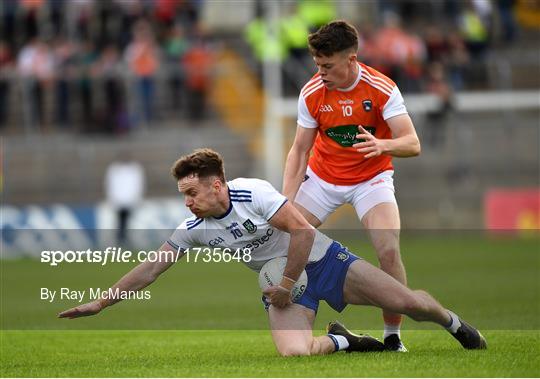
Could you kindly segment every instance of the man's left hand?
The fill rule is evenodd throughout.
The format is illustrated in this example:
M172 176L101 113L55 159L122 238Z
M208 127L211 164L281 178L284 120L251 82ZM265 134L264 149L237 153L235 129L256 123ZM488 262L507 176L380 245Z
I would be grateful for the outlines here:
M360 125L358 127L359 132L356 136L357 139L363 139L364 142L357 143L352 146L354 148L359 152L364 154L364 158L369 158L378 156L382 154L387 151L386 140L377 139L377 138L366 130Z
M278 308L282 308L292 303L291 298L291 292L285 288L281 286L272 286L263 291L263 293L270 303Z

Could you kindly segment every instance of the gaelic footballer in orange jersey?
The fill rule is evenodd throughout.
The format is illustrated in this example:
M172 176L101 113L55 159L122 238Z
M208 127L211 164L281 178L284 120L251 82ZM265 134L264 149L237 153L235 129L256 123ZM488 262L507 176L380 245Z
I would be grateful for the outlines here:
M320 74L316 74L303 88L300 94L298 104L298 125L307 128L318 128L318 133L313 148L313 154L309 160L309 165L313 172L326 182L337 185L353 185L370 179L384 171L393 169L391 156L384 154L367 159L352 146L361 141L356 138L359 124L379 139L392 139L392 133L386 122L388 118L407 113L401 93L393 81L373 68L358 62L358 76L350 88L332 90L328 90L324 84Z
M349 204L353 206L360 221L367 231L378 258L381 269L406 286L407 279L399 248L400 219L393 182L392 157L408 158L420 154L420 144L413 123L406 110L402 96L394 82L374 69L358 62L359 35L354 26L344 20L336 20L322 26L308 37L308 46L318 72L303 88L298 99L298 124L294 141L289 151L284 171L283 192L295 205L312 226L318 227L342 205ZM384 328L383 338L386 350L402 352L408 351L401 341L400 332L401 314L383 310Z

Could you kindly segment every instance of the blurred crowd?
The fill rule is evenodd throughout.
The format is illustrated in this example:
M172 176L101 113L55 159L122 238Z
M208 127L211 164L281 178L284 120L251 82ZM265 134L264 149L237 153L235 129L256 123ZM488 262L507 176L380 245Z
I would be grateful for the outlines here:
M435 107L426 113L428 127L424 133L426 145L436 149L443 146L446 127L450 116L454 111L453 94L458 91L490 88L487 62L494 47L510 45L515 39L517 27L514 17L514 8L518 2L511 0L483 0L447 1L438 2L436 11L441 12L445 17L437 17L437 13L432 10L412 28L407 28L404 20L414 20L414 15L421 15L423 4L418 2L404 3L399 7L396 2L382 2L382 22L380 27L376 28L369 24L360 26L361 41L359 58L363 61L389 76L398 84L402 92L415 93L421 92L435 95L438 100Z
M2 0L1 10L0 67L0 128L13 119L20 121L29 132L53 125L66 128L76 128L83 132L124 133L134 128L151 125L164 111L194 120L205 118L206 98L212 60L211 48L199 21L201 2L184 0ZM157 105L159 96L164 99ZM158 88L163 89L161 94L157 93Z
M9 123L29 132L47 128L51 125L83 132L122 133L141 127L148 127L161 119L182 117L196 122L208 116L207 97L215 56L209 35L201 25L202 0L0 0L0 128ZM357 24L360 35L359 59L392 77L403 92L433 92L442 99L441 113L447 111L452 91L487 88L487 57L494 44L509 44L516 40L515 8L524 0L451 0L401 1L381 0L376 3L378 17L366 17L371 21ZM323 24L339 17L337 3L330 0L301 0L281 3L282 13L277 25L269 25L265 18L269 2L257 0L245 4L254 7L255 16L243 31L253 58L260 63L268 59L282 63L285 95L293 97L314 72L314 66L307 49L307 35ZM272 39L272 30L278 28L280 39Z
M395 3L383 3L382 24L378 29L369 24L360 26L361 36L360 58L396 80L404 92L433 91L434 84L441 81L441 75L447 76L449 84L453 90L459 90L478 85L477 81L482 74L478 70L471 75L467 75L467 71L473 64L482 68L490 48L495 44L501 42L507 44L515 40L516 32L516 23L513 16L513 8L516 2L512 0L469 0L467 1L441 1L438 10L445 15L444 19L425 19L414 28L407 28L403 20L408 20L410 14L421 14L422 3L415 2L406 7L397 7ZM495 13L498 20L498 30L494 27Z
M517 25L514 17L517 0L478 0L392 1L382 0L377 3L379 17L356 25L360 34L359 59L391 77L399 86L403 92L417 92L432 91L440 87L443 78L451 89L456 90L487 87L485 59L493 45L509 45L516 39ZM323 24L336 18L335 2L322 0L302 0L289 16L281 18L277 25L268 25L261 16L246 27L246 39L259 62L269 59L283 63L285 81L299 80L289 95L298 90L314 72L307 47L307 36ZM279 30L279 39L272 39L272 28Z
M359 34L359 60L375 68L393 79L403 93L426 93L436 95L436 105L425 114L430 127L425 136L428 145L437 148L442 146L445 126L454 109L453 104L454 92L466 90L493 90L488 66L497 64L492 53L496 49L511 46L517 39L516 9L524 4L518 0L410 0L381 0L376 3L376 17L363 17L366 21L356 23ZM281 63L284 95L294 97L316 71L307 46L308 35L324 24L336 18L337 11L335 2L327 0L301 0L292 7L288 15L277 20L275 24L265 20L262 14L247 26L245 36L255 58L260 62L268 60ZM496 84L498 89L509 84L499 77Z

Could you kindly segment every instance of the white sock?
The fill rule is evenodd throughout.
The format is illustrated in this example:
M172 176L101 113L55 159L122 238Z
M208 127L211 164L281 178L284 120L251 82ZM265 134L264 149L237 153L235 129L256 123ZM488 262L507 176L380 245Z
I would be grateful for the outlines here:
M338 351L346 349L349 347L349 343L345 337L340 335L328 334L328 336L334 343L335 347L335 351Z
M453 312L448 310L449 311L447 311L451 318L451 321L449 325L447 326L446 327L447 330L453 334L455 334L461 325L461 324L457 315Z
M400 325L395 325L385 324L384 327L383 340L387 337L393 334L397 334L400 339Z

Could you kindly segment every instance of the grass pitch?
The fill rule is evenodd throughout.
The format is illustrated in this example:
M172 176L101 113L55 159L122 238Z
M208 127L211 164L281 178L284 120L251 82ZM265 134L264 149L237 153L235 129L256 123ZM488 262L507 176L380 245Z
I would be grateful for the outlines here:
M466 351L447 333L434 325L406 320L403 326L403 338L410 353L336 354L320 357L280 358L274 349L261 303L256 276L240 264L187 264L180 262L151 286L152 298L147 301L124 301L94 317L74 320L59 320L54 316L60 311L77 304L67 300L50 303L39 299L40 287L56 288L63 286L80 289L92 286L108 287L131 267L124 265L99 266L90 264L70 264L52 268L33 260L1 261L1 293L0 376L5 377L19 376L74 377L368 377L540 377L540 240L537 236L530 238L493 238L467 232L463 235L427 236L403 236L402 252L411 288L425 288L445 305L482 330L488 342L487 351ZM337 318L353 329L380 337L382 324L380 311L367 307L349 307L340 315L321 303L314 334L321 335L327 321ZM352 251L372 262L376 261L367 242L355 242L351 239L348 244Z
M280 358L275 352L269 332L261 331L16 331L4 332L2 336L2 376L93 377L344 377L535 377L539 375L540 360L539 356L540 334L536 331L484 331L490 349L483 351L465 351L447 332L434 331L407 331L402 334L411 352L405 354L397 353L339 353L327 356Z

